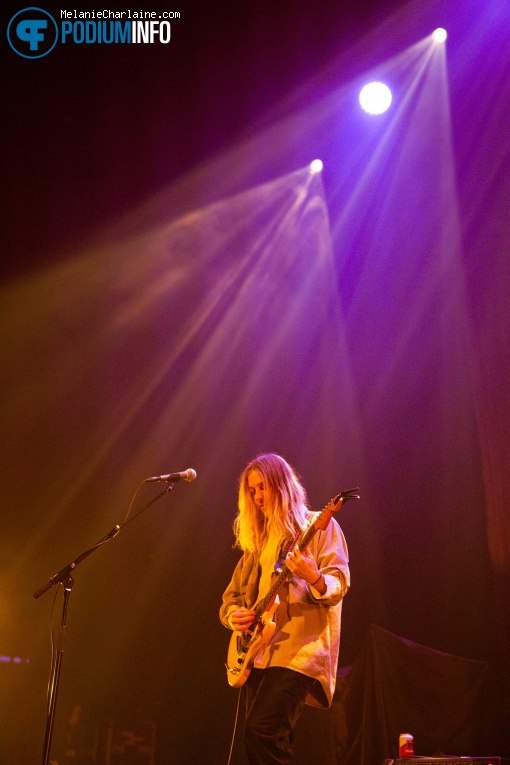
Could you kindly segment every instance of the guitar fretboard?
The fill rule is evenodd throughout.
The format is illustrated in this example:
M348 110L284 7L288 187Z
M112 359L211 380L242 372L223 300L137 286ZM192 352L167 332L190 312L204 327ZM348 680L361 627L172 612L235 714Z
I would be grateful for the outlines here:
M290 570L285 563L281 571L273 583L270 589L266 595L255 607L256 620L260 619L267 606L269 605L286 578L291 574ZM323 516L327 513L333 513L329 505L328 505L313 519L308 527L304 531L297 544L299 550L302 550L308 543L316 531L322 526L323 520Z

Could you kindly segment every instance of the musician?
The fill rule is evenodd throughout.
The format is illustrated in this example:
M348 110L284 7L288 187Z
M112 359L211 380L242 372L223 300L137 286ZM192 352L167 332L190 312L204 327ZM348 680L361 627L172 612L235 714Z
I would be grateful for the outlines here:
M234 523L236 545L244 551L223 597L220 618L224 625L235 631L249 632L255 617L254 605L269 592L276 567L285 563L293 575L285 579L278 592L280 602L275 613L276 630L268 645L254 660L252 669L244 686L246 707L245 746L250 765L287 765L294 762L291 745L293 728L306 703L320 707L330 707L334 691L339 649L342 600L350 584L346 542L338 524L333 517L326 528L317 531L303 550L299 550L297 542L308 522L316 516L308 510L305 490L292 467L278 454L262 454L247 465L240 478L237 516Z

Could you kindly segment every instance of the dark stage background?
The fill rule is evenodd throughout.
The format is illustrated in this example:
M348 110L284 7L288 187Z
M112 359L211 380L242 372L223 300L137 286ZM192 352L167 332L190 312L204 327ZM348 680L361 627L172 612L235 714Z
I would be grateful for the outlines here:
M37 762L42 750L54 588L36 601L31 595L62 567L124 519L136 488L146 476L194 467L198 480L178 486L78 567L71 599L55 732L55 754L61 753L71 712L80 706L83 735L102 748L109 722L129 730L156 728L156 763L222 763L227 759L238 694L227 686L223 665L229 636L217 620L218 602L239 554L231 548L237 477L255 453L272 450L283 454L302 476L315 510L341 489L359 485L362 500L346 506L339 518L351 551L352 587L345 602L340 664L354 664L373 624L430 648L490 664L507 699L510 687L509 356L510 13L504 0L445 2L276 2L162 3L158 0L143 9L179 11L168 45L59 45L43 59L23 59L2 39L2 155L1 416L0 669L0 763L13 765ZM395 93L391 110L377 119L360 112L356 96L365 80L386 78ZM438 25L449 30L446 46L434 46L428 37ZM22 4L4 3L1 12L3 30ZM135 500L133 513L158 490L144 484ZM325 162L321 176L310 175L308 165L316 156ZM60 620L61 592L56 593L54 624ZM46 2L43 7L59 18L61 6ZM497 754L510 754L503 739Z

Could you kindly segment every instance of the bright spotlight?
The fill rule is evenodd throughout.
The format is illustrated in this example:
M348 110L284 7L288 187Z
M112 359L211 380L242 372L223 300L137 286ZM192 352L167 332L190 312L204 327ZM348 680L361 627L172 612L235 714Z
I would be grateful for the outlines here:
M368 113L374 115L383 114L389 107L392 100L392 95L390 89L384 84L380 82L373 82L364 86L361 91L359 97L359 101L362 108Z
M310 172L313 174L317 174L321 172L323 168L323 163L320 159L316 159L311 162L310 167Z
M432 34L432 36L433 40L437 43L444 43L447 37L447 33L445 29L443 28L437 28Z

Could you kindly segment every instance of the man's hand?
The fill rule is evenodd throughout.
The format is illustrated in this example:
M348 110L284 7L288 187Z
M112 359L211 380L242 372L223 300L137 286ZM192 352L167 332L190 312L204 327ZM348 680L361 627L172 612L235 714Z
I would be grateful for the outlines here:
M307 547L300 551L297 545L291 549L287 555L286 562L289 569L295 574L309 583L316 581L321 576L315 559Z
M228 621L234 630L242 632L249 632L249 629L255 619L255 611L253 610L242 607L230 613L228 617Z
M287 554L286 563L290 571L297 576L303 579L309 584L313 584L321 594L325 594L327 588L323 577L315 559L307 546L300 551L297 545Z

